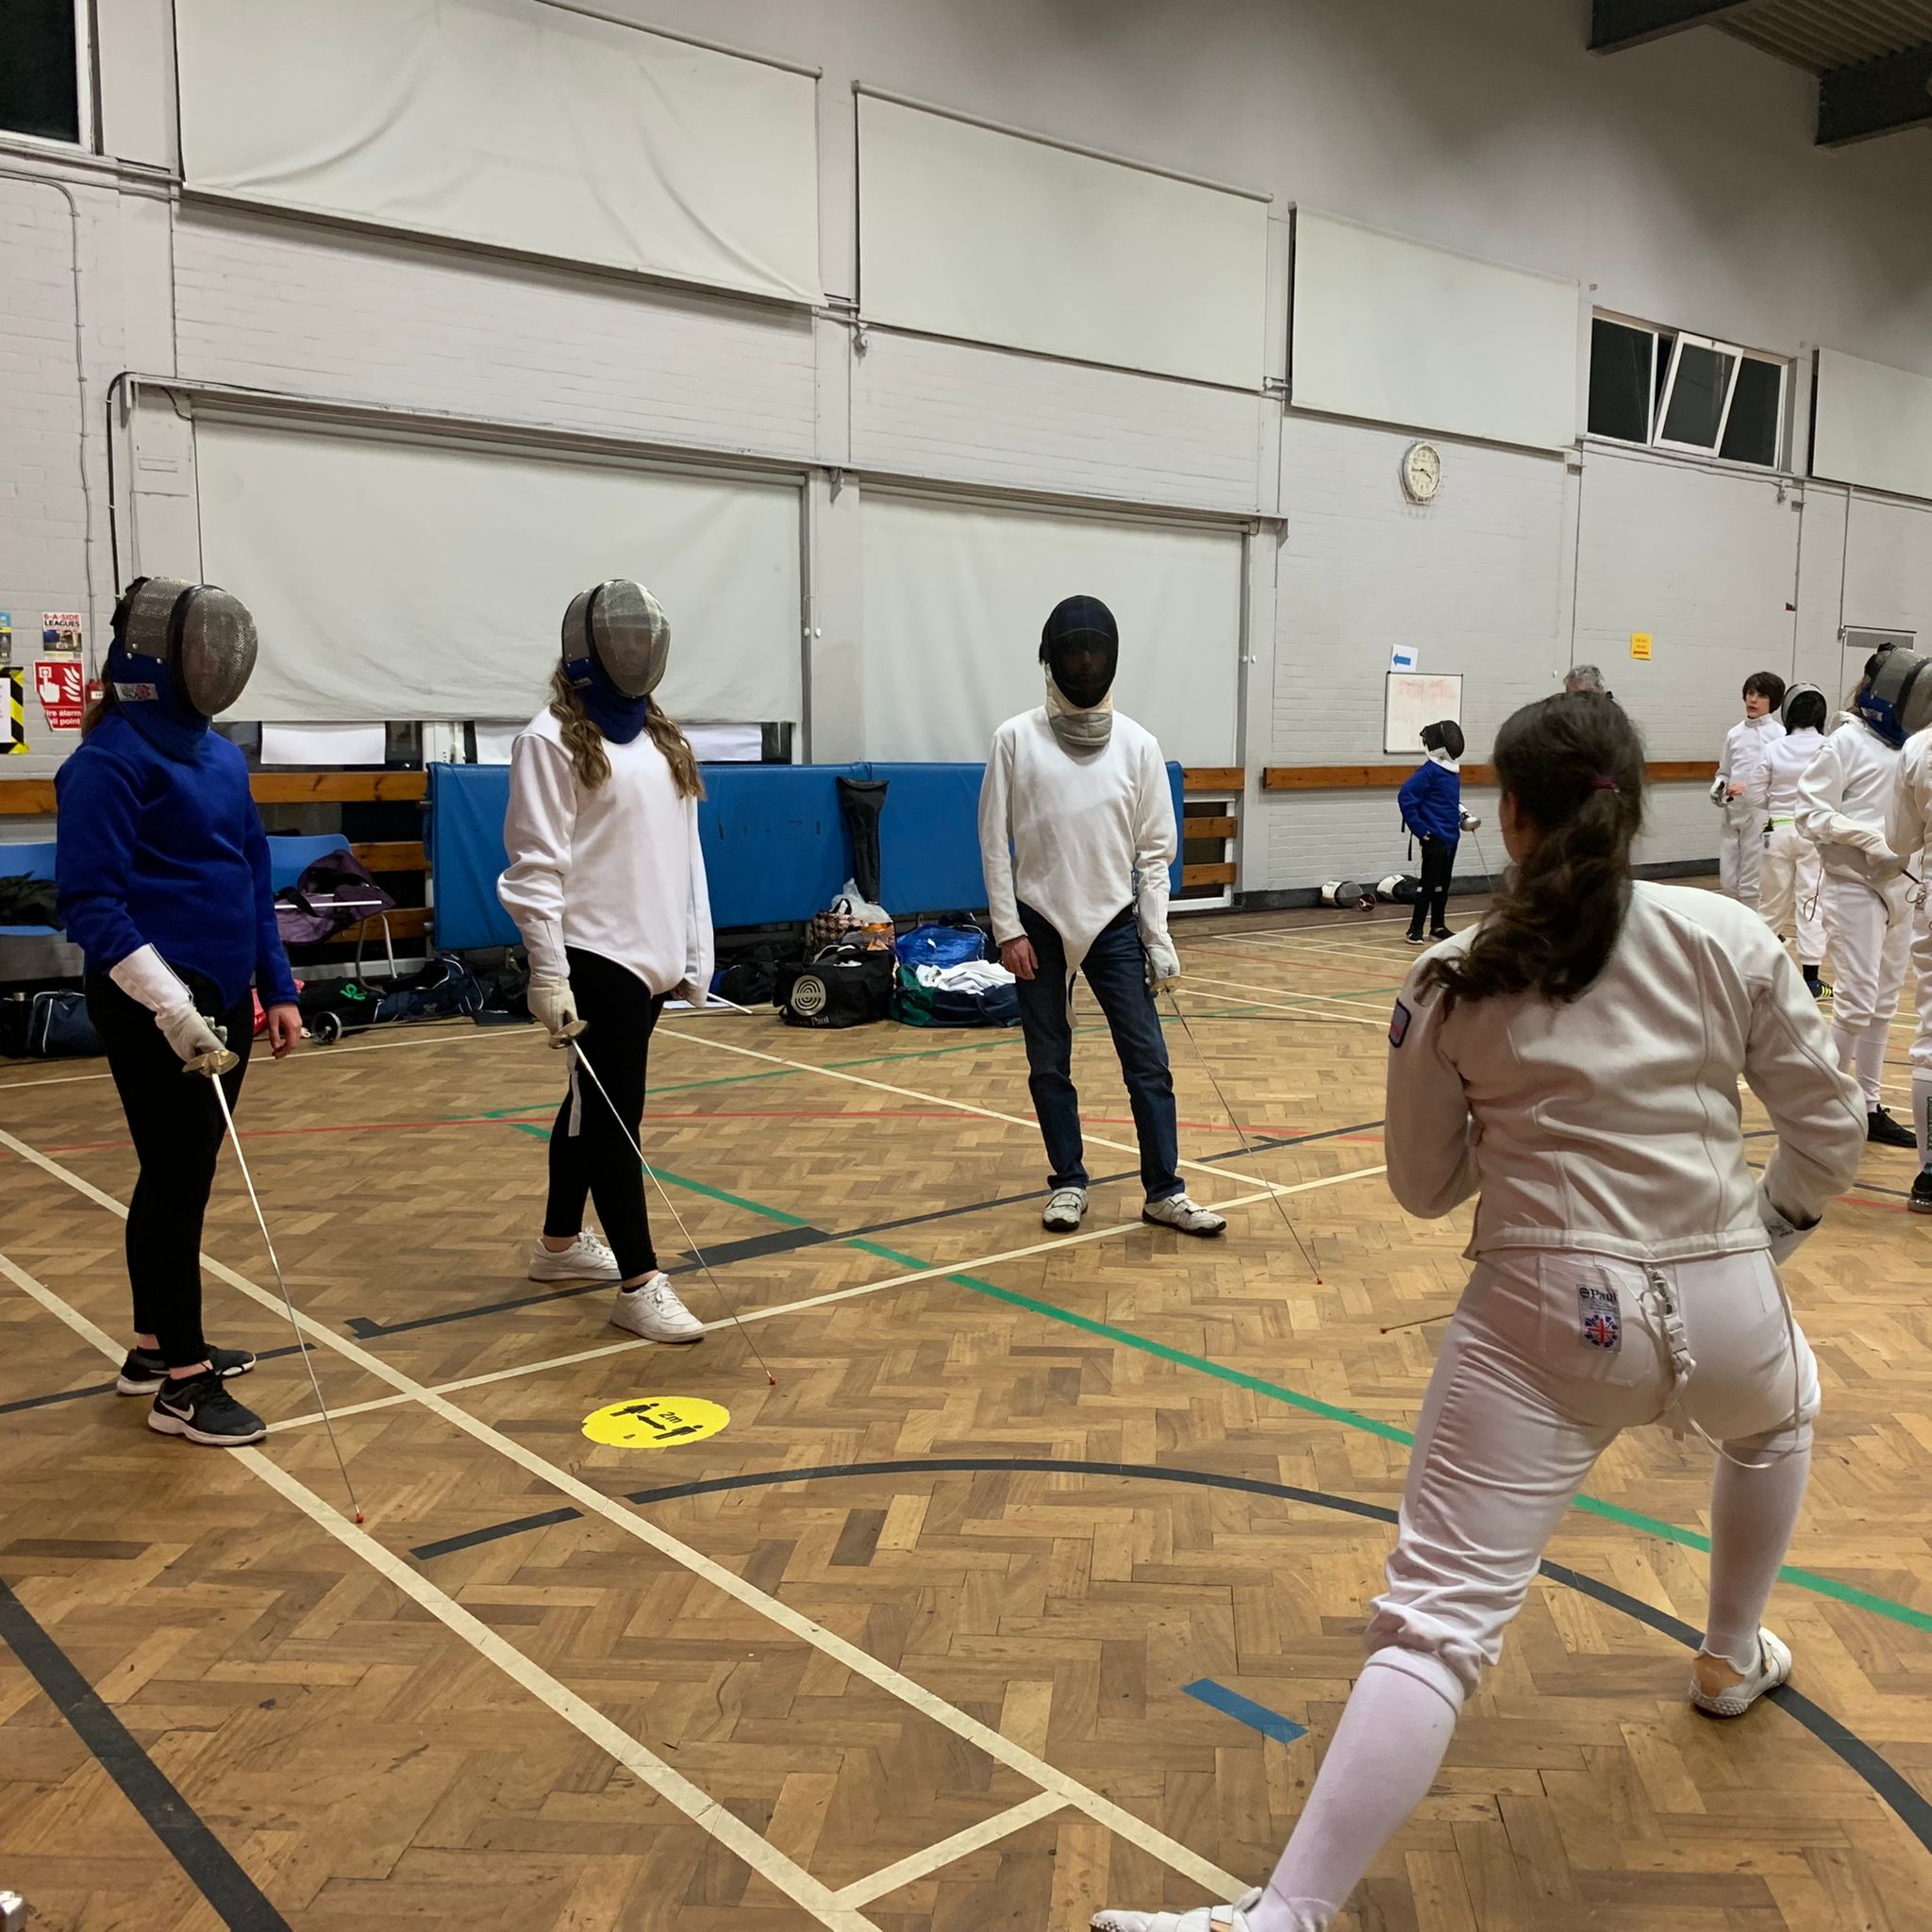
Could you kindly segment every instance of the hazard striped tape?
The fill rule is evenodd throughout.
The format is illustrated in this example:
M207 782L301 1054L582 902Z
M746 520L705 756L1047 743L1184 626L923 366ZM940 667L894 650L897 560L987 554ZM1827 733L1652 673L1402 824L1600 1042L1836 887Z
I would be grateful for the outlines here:
M26 753L28 749L25 723L25 668L9 668L4 672L7 696L6 738L3 749L8 753Z

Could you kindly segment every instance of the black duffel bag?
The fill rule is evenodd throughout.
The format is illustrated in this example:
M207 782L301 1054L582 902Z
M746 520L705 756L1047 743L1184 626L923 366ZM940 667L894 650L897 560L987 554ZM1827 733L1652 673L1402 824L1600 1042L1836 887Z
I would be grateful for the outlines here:
M828 1029L848 1027L883 1020L890 1015L895 977L896 958L890 948L848 945L828 948L808 963L785 965L778 970L774 998L786 1024Z

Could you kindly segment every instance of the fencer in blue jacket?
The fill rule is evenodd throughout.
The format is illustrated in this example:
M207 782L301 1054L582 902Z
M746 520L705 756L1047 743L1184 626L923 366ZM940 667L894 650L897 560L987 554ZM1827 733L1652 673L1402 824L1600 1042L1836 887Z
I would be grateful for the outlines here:
M1424 727L1420 737L1427 757L1401 789L1398 802L1404 825L1421 845L1421 884L1407 938L1411 944L1450 938L1446 923L1446 903L1462 825L1459 767L1465 738L1455 721L1441 721Z

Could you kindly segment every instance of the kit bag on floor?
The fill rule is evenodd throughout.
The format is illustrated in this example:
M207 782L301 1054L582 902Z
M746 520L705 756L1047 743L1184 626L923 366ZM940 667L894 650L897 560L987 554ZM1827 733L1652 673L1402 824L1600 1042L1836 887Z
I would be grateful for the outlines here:
M85 994L76 990L45 990L23 999L8 1000L0 1010L0 1053L16 1057L42 1058L87 1057L102 1055L106 1050L90 1019Z
M900 964L893 997L893 1017L903 1024L917 1026L954 1027L1009 1026L1020 1024L1020 1011L1016 988L1010 983L991 986L976 991L924 985L912 965Z
M978 927L934 923L920 925L898 937L895 948L900 964L908 967L925 966L950 967L989 958L987 936Z
M846 944L828 949L808 963L788 965L779 969L774 998L786 1024L824 1029L843 1028L886 1019L891 1011L893 989L894 958L891 949Z

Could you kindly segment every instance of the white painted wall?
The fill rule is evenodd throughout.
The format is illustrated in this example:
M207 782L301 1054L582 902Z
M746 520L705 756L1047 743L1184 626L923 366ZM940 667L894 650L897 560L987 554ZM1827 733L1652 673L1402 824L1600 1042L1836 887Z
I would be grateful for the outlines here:
M1431 509L1410 509L1396 486L1403 433L1283 412L1273 397L874 328L858 355L843 320L400 236L168 203L175 145L169 0L95 0L106 163L0 142L0 167L58 176L79 197L86 412L75 382L68 212L53 186L0 178L0 599L22 639L42 609L87 603L99 637L113 598L106 475L107 383L119 370L505 425L523 439L601 441L807 468L814 745L841 757L865 631L861 543L867 482L881 478L1216 513L1250 526L1245 758L1251 773L1243 887L1284 890L1398 859L1389 794L1260 797L1257 774L1269 762L1379 761L1380 685L1391 641L1419 642L1429 667L1464 671L1474 757L1501 718L1576 658L1597 657L1665 757L1707 757L1734 713L1739 677L1760 663L1836 683L1840 622L1908 625L1932 637L1932 508L1857 493L1819 483L1777 502L1774 484L1589 446L1566 460L1443 439L1445 483ZM601 10L819 67L819 266L834 311L857 291L854 82L1272 193L1272 366L1286 338L1286 215L1294 202L1583 284L1591 303L1797 356L1818 343L1932 375L1932 148L1921 133L1824 155L1811 146L1812 82L1708 28L1600 61L1584 53L1585 8L1539 0L600 0ZM122 574L137 536L178 557L195 532L192 451L168 400L150 391L139 434L116 439ZM1674 795L1659 801L1648 857L1695 858L1715 846L1708 808ZM1657 637L1650 667L1629 664L1631 628ZM92 546L79 480L84 456L95 503Z

